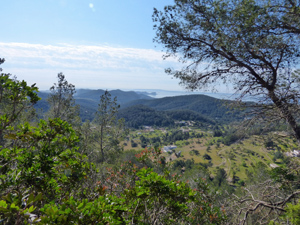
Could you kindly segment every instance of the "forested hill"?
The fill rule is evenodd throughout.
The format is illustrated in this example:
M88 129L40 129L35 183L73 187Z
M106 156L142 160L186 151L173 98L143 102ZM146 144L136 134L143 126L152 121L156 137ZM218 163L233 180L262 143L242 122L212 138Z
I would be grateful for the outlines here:
M85 120L87 119L92 120L100 102L100 96L104 94L105 90L100 89L96 90L86 89L78 89L77 91L76 89L76 94L74 96L76 103L80 105L80 114L82 119ZM113 91L109 91L112 97L112 98L117 97L117 102L121 105L131 101L142 99L151 99L153 98L146 95L147 94L137 93L133 91L111 90ZM38 109L40 109L45 112L49 109L49 106L47 100L49 94L50 93L45 91L41 91L37 93L42 99L34 106Z
M167 97L155 99L143 94L130 91L112 90L111 92L112 98L117 97L118 104L121 105L120 115L126 119L127 124L133 127L137 127L143 125L149 125L166 126L174 124L174 120L194 120L199 122L212 124L214 120L219 123L226 123L238 120L243 118L243 112L236 110L232 110L226 107L226 103L230 103L230 101L222 100L204 95L190 95L171 97ZM80 115L83 120L92 120L100 102L100 96L106 91L99 89L100 90L79 89L74 96L76 103L80 105ZM36 104L36 108L42 109L44 112L48 110L49 106L46 100L49 94L48 92L39 92L38 95L43 99ZM168 111L168 113L164 112L161 111Z
M227 106L232 101L226 100L222 100L211 97L204 95L184 95L186 96L165 97L165 98L146 100L138 100L132 101L122 105L122 109L123 108L131 107L137 105L142 105L147 106L153 109L161 111L188 110L193 111L203 116L219 122L230 122L242 119L244 116L242 111L236 109L234 110Z
M214 125L216 122L196 112L189 110L175 110L159 111L144 105L136 105L125 108L121 109L118 114L118 118L124 118L128 127L139 128L144 125L147 126L160 126L158 127L174 126L176 121L183 120L189 121L193 121L203 125Z

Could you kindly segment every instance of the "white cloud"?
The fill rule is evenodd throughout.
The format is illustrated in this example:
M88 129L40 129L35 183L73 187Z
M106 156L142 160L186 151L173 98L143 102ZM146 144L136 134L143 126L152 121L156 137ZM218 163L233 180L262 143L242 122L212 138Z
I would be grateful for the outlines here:
M124 48L107 46L63 45L56 46L52 45L29 44L25 43L0 43L1 55L7 59L16 61L24 66L29 66L37 64L42 64L48 67L83 69L86 70L101 69L105 68L116 69L127 69L134 70L138 68L142 69L149 66L156 67L158 63L159 65L165 64L168 62L162 60L162 53L151 49L144 49Z
M41 89L48 89L55 80L58 72L64 72L69 80L78 87L103 88L161 88L169 90L181 89L178 85L178 81L172 79L164 73L164 68L178 65L175 59L167 60L162 60L162 52L156 51L152 49L142 49L115 47L104 45L71 45L67 44L55 45L48 45L21 43L0 43L0 58L4 58L7 60L3 66L4 72L9 72L17 75L19 79L24 79L31 83L36 82Z

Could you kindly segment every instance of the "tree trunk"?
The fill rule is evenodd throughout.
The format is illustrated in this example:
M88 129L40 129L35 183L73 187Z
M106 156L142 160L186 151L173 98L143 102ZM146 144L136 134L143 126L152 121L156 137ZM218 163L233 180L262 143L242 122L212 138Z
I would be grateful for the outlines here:
M0 146L4 147L3 146L4 144L3 131L3 130L0 130Z
M100 133L100 147L102 159L101 160L102 164L104 161L104 156L103 141L103 131L104 133L103 128L104 125L102 123Z
M294 133L295 138L297 139L298 143L300 143L300 128L291 112L288 107L288 105L278 98L274 92L275 91L269 91L269 96L275 105L280 111L292 129Z

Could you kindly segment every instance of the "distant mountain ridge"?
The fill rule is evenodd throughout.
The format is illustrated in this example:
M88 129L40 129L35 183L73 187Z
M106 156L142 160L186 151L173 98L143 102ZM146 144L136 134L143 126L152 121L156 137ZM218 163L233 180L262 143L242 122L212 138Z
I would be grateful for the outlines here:
M123 91L118 89L116 90L112 90L108 92L111 94L112 98L117 97L117 100L119 104L123 104L128 102L140 99L153 99L153 98L143 93L139 93L132 91ZM100 100L100 96L104 94L105 92L105 90L101 89L95 90L83 89L79 89L80 90L77 90L75 96L74 94L75 99L87 99L96 101L97 103L98 104Z
M92 120L100 102L100 96L104 94L105 90L100 89L96 90L86 89L77 89L74 96L75 102L80 105L80 115L83 120L87 119ZM113 98L117 97L118 104L122 105L131 101L145 99L149 100L154 98L142 93L137 93L133 91L111 90L110 93ZM41 91L37 93L42 99L37 103L35 107L45 112L50 108L47 101L48 95L51 93L47 91Z
M222 100L200 94L196 95L185 95L172 97L156 98L152 98L144 93L131 91L112 90L108 92L112 95L112 98L117 97L118 104L121 104L120 114L128 121L126 122L134 127L140 126L144 119L145 124L155 124L158 126L160 124L173 124L175 120L192 120L201 121L213 125L214 121L227 123L244 118L243 117L243 113L239 110L231 110L224 105L231 102L230 100ZM105 90L100 89L96 90L84 89L78 89L74 96L76 104L80 104L80 115L83 120L92 120L100 102L100 96L104 94ZM37 104L36 108L42 109L44 111L48 110L49 106L46 100L50 92L39 92L39 96L43 99ZM154 122L151 122L151 117ZM151 112L153 115L150 116Z

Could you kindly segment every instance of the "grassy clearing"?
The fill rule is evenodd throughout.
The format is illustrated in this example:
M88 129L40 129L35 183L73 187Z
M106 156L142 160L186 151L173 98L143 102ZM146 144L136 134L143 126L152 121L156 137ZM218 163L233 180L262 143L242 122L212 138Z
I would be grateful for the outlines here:
M226 170L228 177L233 177L234 175L242 179L246 179L246 171L251 172L254 165L260 162L264 163L266 166L270 167L270 164L273 163L273 154L278 148L282 151L289 151L296 148L297 144L289 136L280 136L275 134L271 134L267 136L258 136L254 135L247 139L241 140L229 146L221 144L218 137L212 137L211 132L205 132L201 130L193 130L194 132L205 133L204 137L200 138L194 138L182 141L176 141L178 147L174 150L177 152L181 151L181 156L176 159L186 160L193 159L195 163L207 163L210 161L212 166L208 168L212 174L218 168L223 168ZM126 150L133 149L137 150L142 150L139 136L140 137L142 135L147 138L160 137L165 134L165 131L159 130L150 132L140 131L135 131L130 134L130 140L133 139L139 146L132 148L129 140L124 142L128 145L123 148ZM274 148L270 148L265 146L268 139L274 140ZM207 160L202 157L207 153L211 158L211 160ZM193 150L199 151L199 155L191 154ZM169 153L162 153L167 157L169 157ZM280 159L276 163L280 164ZM168 145L175 144L173 143L168 143Z

